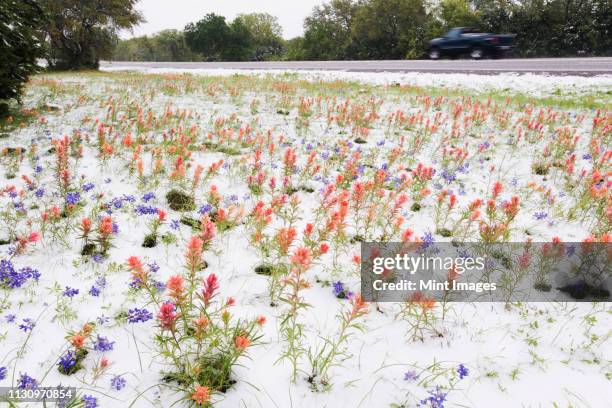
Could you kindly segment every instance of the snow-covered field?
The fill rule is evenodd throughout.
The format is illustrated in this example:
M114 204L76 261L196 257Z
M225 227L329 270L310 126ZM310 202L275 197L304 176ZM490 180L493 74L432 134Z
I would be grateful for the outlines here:
M396 241L583 242L609 242L612 222L612 78L345 73L336 72L280 73L217 70L194 72L119 72L45 75L32 79L24 99L26 109L0 131L0 260L0 387L74 385L80 392L72 406L129 407L212 405L219 407L612 407L610 392L612 377L612 309L608 302L518 303L442 303L417 299L400 303L365 303L360 300L359 241Z

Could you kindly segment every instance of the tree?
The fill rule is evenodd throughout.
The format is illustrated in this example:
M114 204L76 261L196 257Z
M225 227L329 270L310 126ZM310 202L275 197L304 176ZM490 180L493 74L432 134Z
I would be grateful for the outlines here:
M211 13L195 23L189 23L185 28L185 39L191 50L202 54L205 60L210 61L238 61L248 59L248 53L252 43L252 36L248 29L240 19L235 19L229 26L226 22L225 17Z
M418 57L423 54L427 39L429 19L422 0L367 0L357 9L352 26L352 37L355 56L360 59L401 59Z
M128 29L143 21L141 14L133 8L138 0L40 0L47 12L48 16L44 31L49 50L48 55L49 67L53 69L98 69L100 59L110 57L117 37L117 32L122 29Z
M42 57L42 48L36 34L42 22L42 11L35 0L7 0L0 3L0 53L0 117L7 114L10 100L19 100L23 87L29 76L37 70L37 58Z
M332 0L331 2L315 7L311 15L306 18L304 24L304 55L306 59L313 60L330 60L347 59L349 56L349 48L351 44L351 32L352 22L358 7L358 3L352 0Z
M268 59L280 55L283 49L283 40L282 35L283 31L278 21L278 18L267 13L252 13L248 14L242 14L238 15L235 21L240 21L248 30L252 37L252 43L250 53L250 59L259 61Z
M177 30L165 30L150 36L143 36L119 41L115 47L113 52L112 59L116 61L190 61L197 60L197 56L190 50L186 43L184 33Z
M223 50L230 36L230 29L225 20L225 17L210 13L196 23L189 23L185 28L185 39L191 50L203 54L206 61L216 61L221 60Z
M442 0L438 7L439 16L442 20L444 25L444 31L454 27L478 27L480 23L480 20L478 15L467 0Z
M227 61L246 61L250 59L252 45L253 43L253 37L247 26L239 19L235 19L229 26L229 37L222 53L222 60Z

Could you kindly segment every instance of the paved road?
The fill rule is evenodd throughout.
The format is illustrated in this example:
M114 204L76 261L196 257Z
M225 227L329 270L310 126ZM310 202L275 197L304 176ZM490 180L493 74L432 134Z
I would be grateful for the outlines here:
M437 61L423 60L399 61L306 61L284 62L118 62L102 62L101 67L131 67L154 68L194 69L218 69L222 68L233 69L278 70L336 70L354 72L400 72L463 73L495 74L508 72L542 74L590 76L597 75L612 74L612 58L546 58L542 59L512 59L490 60L441 60Z

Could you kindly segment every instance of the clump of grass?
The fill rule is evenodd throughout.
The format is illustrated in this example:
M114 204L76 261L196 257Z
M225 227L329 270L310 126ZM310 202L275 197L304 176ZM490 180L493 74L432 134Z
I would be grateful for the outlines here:
M167 193L166 198L171 209L178 211L192 211L196 209L194 198L186 193L183 192L176 189L173 189Z

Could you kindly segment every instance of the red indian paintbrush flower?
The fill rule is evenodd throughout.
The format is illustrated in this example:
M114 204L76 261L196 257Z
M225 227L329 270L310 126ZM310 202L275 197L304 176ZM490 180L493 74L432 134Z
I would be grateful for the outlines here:
M202 291L202 295L204 299L206 305L208 305L210 301L215 294L215 292L219 289L219 285L217 276L213 272L204 281L204 288Z
M211 395L209 387L206 386L196 385L195 390L191 396L191 399L198 405L202 405L206 404L210 401Z
M164 302L160 307L157 317L160 321L160 326L165 330L174 330L176 321L178 315L176 312L176 307L173 303L169 302Z

